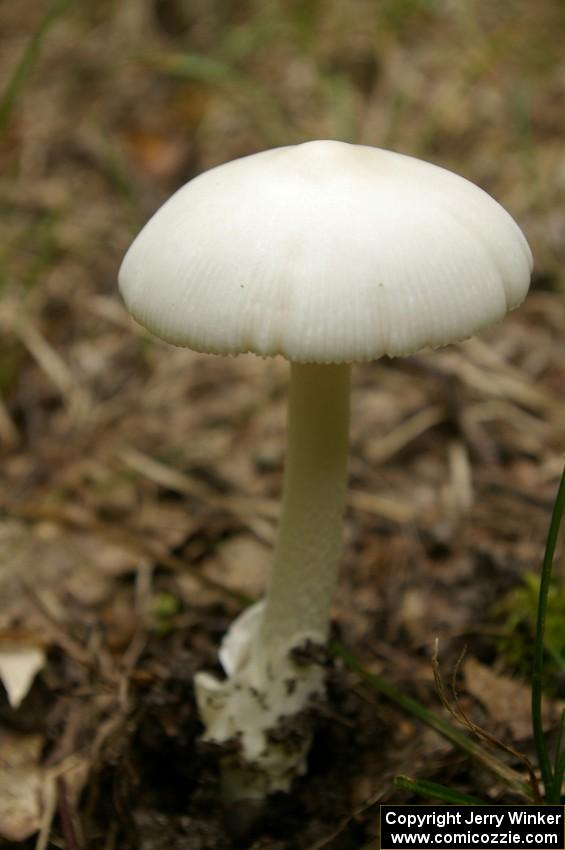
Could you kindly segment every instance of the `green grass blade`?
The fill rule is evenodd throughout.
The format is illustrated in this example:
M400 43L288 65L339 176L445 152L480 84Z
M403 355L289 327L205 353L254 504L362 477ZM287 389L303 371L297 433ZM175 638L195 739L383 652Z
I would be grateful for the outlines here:
M6 88L0 98L0 136L6 131L14 106L25 84L39 57L44 39L59 16L69 7L71 0L54 0L31 37L22 55Z
M335 655L341 658L349 669L355 672L372 688L436 731L440 735L483 766L487 770L503 780L507 787L525 799L531 801L533 797L532 789L518 772L509 767L491 754L480 744L460 731L457 727L444 720L412 697L407 696L381 677L364 669L356 657L340 644L333 643L331 649Z
M394 781L394 785L403 790L411 792L423 797L440 800L448 804L465 805L489 805L486 802L478 798L451 789L447 787L432 781L417 779L417 780L401 775L395 777Z
M196 81L214 88L226 89L241 97L241 106L259 127L269 143L276 145L293 143L294 135L289 116L285 113L269 89L250 74L240 70L230 62L196 53L186 52L182 54L166 54L138 55L138 59L145 64L152 66L169 75Z
M560 722L556 744L554 760L554 778L557 775L560 763L565 756L565 753L562 753L561 748L565 726L565 709L563 709L561 715ZM561 783L559 783L559 787L561 787Z
M559 803L560 787L555 790L554 775L550 762L542 721L542 681L544 650L544 634L554 555L565 505L565 468L564 468L557 493L550 523L543 562L539 592L533 667L532 674L532 722L535 745L546 794L546 802L551 804Z
M560 753L559 757L557 758L554 771L554 775L551 799L555 804L559 804L561 801L561 790L565 773L565 753Z

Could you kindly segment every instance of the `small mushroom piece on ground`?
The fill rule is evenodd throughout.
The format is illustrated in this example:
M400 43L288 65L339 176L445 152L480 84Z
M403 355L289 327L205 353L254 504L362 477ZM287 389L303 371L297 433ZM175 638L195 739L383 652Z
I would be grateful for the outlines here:
M227 775L231 796L260 796L288 788L293 778L304 771L310 737L309 710L324 694L324 675L317 651L327 640L330 606L336 582L346 484L350 364L386 356L400 356L462 340L499 320L525 298L529 285L533 258L523 234L509 214L484 191L452 172L401 154L333 141L318 141L261 152L212 169L186 184L154 215L130 247L120 270L120 287L128 309L141 324L166 341L198 351L225 355L251 352L262 357L280 355L291 361L287 454L281 519L266 598L237 618L224 639L220 654L225 680L200 672L194 682L207 740L231 744Z

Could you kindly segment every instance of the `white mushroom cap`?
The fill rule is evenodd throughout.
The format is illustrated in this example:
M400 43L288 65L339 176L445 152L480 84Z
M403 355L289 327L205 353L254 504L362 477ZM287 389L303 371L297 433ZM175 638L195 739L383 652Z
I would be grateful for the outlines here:
M318 141L266 151L218 166L187 183L153 216L130 247L120 270L120 288L129 310L140 323L166 341L207 353L230 354L249 352L264 356L281 354L295 362L342 363L409 354L429 345L435 347L466 338L501 318L525 298L533 260L526 239L510 215L485 192L463 178L437 166L393 152L334 141Z

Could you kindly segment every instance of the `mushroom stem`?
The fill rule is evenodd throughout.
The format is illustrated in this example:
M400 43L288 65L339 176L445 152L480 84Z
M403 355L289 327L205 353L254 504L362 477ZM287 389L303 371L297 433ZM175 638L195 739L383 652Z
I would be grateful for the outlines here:
M272 569L260 631L260 642L266 654L275 646L288 642L299 633L312 632L327 636L330 607L336 584L346 486L350 383L350 365L292 364L288 418L288 451L285 472L281 520L274 552Z
M274 791L287 790L294 777L304 772L311 735L311 707L324 695L324 670L316 653L302 651L326 643L330 606L335 588L345 494L348 435L350 366L346 365L301 365L292 363L289 408L289 447L285 475L282 515L267 598L244 610L232 625L222 641L220 660L227 676L223 681L203 671L195 675L195 692L207 740L230 745L223 760L224 789L226 800L259 799Z

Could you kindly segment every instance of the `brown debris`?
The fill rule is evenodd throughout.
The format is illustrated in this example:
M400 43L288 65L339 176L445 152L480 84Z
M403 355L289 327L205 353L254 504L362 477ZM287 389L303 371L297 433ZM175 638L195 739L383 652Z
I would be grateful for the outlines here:
M474 658L467 658L462 669L466 690L485 707L490 722L494 725L499 724L510 732L514 741L522 741L530 737L532 732L531 719L531 690L526 684L494 671ZM560 713L565 707L563 702L557 704L553 701L545 701L543 719L545 728L549 730L559 719Z

